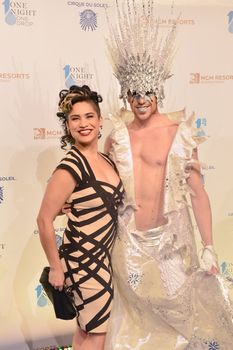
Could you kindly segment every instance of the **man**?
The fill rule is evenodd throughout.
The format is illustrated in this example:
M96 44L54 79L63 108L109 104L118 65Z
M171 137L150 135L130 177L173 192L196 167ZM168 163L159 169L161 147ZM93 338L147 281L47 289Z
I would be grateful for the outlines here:
M139 94L134 96L130 91L128 99L134 118L128 126L133 163L135 198L137 208L135 212L135 222L138 230L147 230L167 223L163 212L164 194L164 179L168 154L176 134L179 125L177 120L170 120L168 116L159 114L157 106L157 97L153 94L146 94L144 97ZM193 206L204 245L212 245L211 211L208 197L203 185L202 179L200 175L200 169L198 165L193 165L187 180L195 195L191 196ZM106 142L105 152L109 153L111 146L111 140L110 136ZM193 149L193 156L197 161L197 149ZM211 272L217 272L216 268L212 267ZM183 110L179 114L184 117Z
M175 27L170 31L163 44L156 45L158 26L155 30L153 23L153 3L149 1L147 8L129 1L127 10L118 8L118 26L110 28L111 35L108 44L112 57L114 73L118 79L121 87L121 97L130 104L133 120L127 125L123 122L124 112L113 117L113 130L106 142L105 148L116 164L126 192L124 206L119 215L119 232L112 254L115 285L114 303L105 349L171 350L218 349L231 350L233 341L232 310L226 296L222 292L222 285L219 279L215 276L218 272L217 258L213 248L211 220L211 211L208 196L203 185L197 153L197 146L202 140L198 138L192 125L195 115L187 118L183 110L165 115L159 113L158 106L164 98L163 83L169 78ZM190 201L203 244L203 248L200 269L189 208Z

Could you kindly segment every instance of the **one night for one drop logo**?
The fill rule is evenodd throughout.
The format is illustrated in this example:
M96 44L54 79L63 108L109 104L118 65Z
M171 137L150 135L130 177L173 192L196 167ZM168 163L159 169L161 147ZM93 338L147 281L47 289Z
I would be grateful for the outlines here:
M63 67L65 78L65 84L67 88L68 88L73 85L82 85L86 84L88 85L93 78L93 76L94 74L88 72L88 69L85 67L72 66L68 64Z
M30 26L33 24L32 19L35 15L36 11L30 8L27 2L4 0L2 3L4 10L5 18L5 22L9 25L17 25Z

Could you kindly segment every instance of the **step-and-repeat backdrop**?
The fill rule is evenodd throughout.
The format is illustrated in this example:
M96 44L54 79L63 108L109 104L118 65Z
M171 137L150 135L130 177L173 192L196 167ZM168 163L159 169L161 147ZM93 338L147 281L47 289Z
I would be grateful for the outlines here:
M105 120L103 136L100 142L100 149L103 148L104 139L112 128L107 114L122 106L118 99L119 87L114 77L106 54L105 37L107 31L106 8L114 18L113 0L94 0L82 1L52 0L48 1L34 0L16 1L4 0L0 5L0 45L1 49L0 70L0 146L0 326L0 349L30 350L71 343L71 333L75 328L75 321L64 321L55 319L52 308L38 280L42 269L46 262L39 240L36 218L45 187L52 171L64 153L60 148L59 139L61 135L61 129L56 115L59 90L74 84L87 84L102 94L104 101L102 105L102 113ZM183 1L157 1L160 26L165 30L180 13L177 42L177 53L174 61L173 76L166 84L166 101L162 112L178 110L186 107L187 113L196 111L196 126L201 134L209 135L208 141L201 146L199 152L201 160L205 163L204 180L212 204L214 237L222 271L226 275L233 276L232 242L233 230L233 186L232 177L233 121L232 105L233 93L233 1L218 0L200 1L195 0ZM61 240L66 222L64 217L60 217L54 222L58 245Z

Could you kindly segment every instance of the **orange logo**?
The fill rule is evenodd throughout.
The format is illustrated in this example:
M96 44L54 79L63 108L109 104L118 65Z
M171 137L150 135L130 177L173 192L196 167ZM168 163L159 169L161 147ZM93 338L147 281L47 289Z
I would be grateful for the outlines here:
M62 131L60 130L51 129L41 128L35 128L33 129L34 135L34 139L45 139L60 138L62 135Z
M233 79L233 75L229 74L208 74L194 73L190 73L190 84L210 83L223 83L227 81L232 81Z
M190 73L190 77L191 75L190 79L190 83L192 84L196 84L200 83L200 73Z
M31 75L28 73L20 73L4 72L0 72L0 82L4 82L18 80L26 80L31 78Z
M164 27L169 27L176 23L180 25L193 25L191 26L195 25L195 23L194 19L189 19L181 18L177 19L167 18L160 18L155 20L156 24L159 24L159 26Z
M46 129L44 128L35 128L33 129L34 131L34 139L45 139L46 131Z

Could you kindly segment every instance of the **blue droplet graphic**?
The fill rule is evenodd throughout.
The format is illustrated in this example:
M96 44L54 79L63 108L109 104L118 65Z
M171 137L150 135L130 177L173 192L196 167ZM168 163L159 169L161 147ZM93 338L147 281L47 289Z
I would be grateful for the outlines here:
M233 34L233 11L231 11L227 14L228 18L228 31Z
M229 25L228 27L228 31L233 34L233 20L232 20Z
M37 301L37 305L40 307L43 307L47 305L48 303L47 299L46 298L42 293L41 295L38 299Z
M227 263L225 262L224 261L221 265L222 274L223 272L224 274L227 270Z
M5 18L5 22L9 25L14 25L16 22L16 18L14 14L13 14L11 10L7 13L7 14Z

